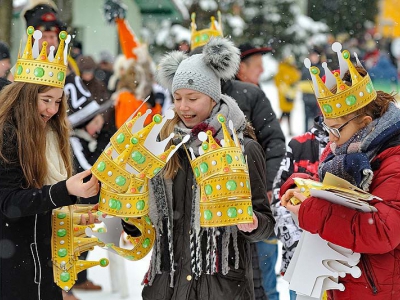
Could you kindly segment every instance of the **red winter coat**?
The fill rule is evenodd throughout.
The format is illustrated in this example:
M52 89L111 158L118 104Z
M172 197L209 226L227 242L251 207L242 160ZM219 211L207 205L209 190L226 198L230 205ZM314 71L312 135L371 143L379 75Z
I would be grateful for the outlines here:
M378 212L370 213L359 212L355 210L320 199L313 197L306 199L301 205L299 213L299 223L300 227L312 233L317 233L324 239L362 254L361 259L358 265L362 272L361 277L356 279L349 275L344 278L339 278L339 282L343 283L346 289L342 292L338 290L330 291L328 298L336 300L353 300L357 299L368 300L400 300L400 294L400 155L400 145L387 149L378 155L371 164L375 168L373 180L369 192L383 199L383 201L375 201L371 204L378 208Z

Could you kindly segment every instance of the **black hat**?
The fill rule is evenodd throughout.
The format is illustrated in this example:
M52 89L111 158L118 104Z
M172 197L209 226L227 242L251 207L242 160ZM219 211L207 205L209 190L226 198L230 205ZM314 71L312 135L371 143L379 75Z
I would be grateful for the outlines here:
M0 77L0 90L1 90L7 85L11 84L12 82L4 78Z
M50 31L59 32L66 29L67 27L65 22L61 21L55 8L47 4L40 4L28 10L24 14L24 19L25 17L27 27L32 25L36 29L43 31Z
M249 43L240 44L238 48L240 49L241 53L240 57L242 61L251 56L257 54L265 54L271 52L272 52L272 48L268 47L255 47Z
M73 74L71 74L66 77L66 80L64 90L66 91L68 98L68 107L69 105L68 118L70 123L73 128L79 127L86 123L95 117L95 116L104 112L112 106L113 102L112 100L107 100L100 104L92 98L90 91L88 90L80 77Z
M10 54L8 45L5 43L1 41L0 42L0 61L4 59L10 58Z

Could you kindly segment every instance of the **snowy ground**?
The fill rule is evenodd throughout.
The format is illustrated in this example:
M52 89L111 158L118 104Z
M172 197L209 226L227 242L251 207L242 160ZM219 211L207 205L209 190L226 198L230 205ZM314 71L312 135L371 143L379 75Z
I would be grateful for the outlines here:
M143 259L137 262L133 262L123 259L125 267L127 283L129 290L129 296L125 298L121 298L121 296L118 292L114 294L111 290L111 280L109 267L103 268L95 267L88 270L88 277L96 283L102 285L103 289L101 292L88 292L76 291L75 294L82 300L96 300L100 299L105 300L118 299L137 300L141 299L141 291L142 289L141 282L149 264L150 254ZM303 107L300 96L295 101L292 119L293 124L292 125L294 135L302 134L304 131L303 126L304 120ZM263 84L262 87L270 100L273 108L278 118L280 115L280 111L277 99L277 92L275 86L270 81ZM278 276L278 282L277 287L280 294L280 300L289 300L288 283ZM100 248L96 248L95 250L90 252L88 259L91 260L97 260L103 257L107 257L106 251ZM285 120L281 125L288 142L290 137L288 135L288 128ZM277 274L279 271L280 261L279 260L276 268Z

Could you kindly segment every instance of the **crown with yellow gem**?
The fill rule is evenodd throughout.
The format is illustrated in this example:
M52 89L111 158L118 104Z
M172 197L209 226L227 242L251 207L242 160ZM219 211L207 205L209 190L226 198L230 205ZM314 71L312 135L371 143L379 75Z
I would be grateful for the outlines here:
M307 57L304 61L304 65L309 69L314 86L314 90L318 103L325 118L337 118L351 113L365 106L376 98L377 94L374 88L368 72L364 77L360 75L353 64L350 59L350 54L348 50L341 52L342 46L339 42L332 43L332 50L337 53L340 66L340 72L331 72L324 61L322 65L325 71L325 75L326 79L325 84L319 76L320 71L317 67L313 66ZM344 75L348 70L351 77L352 85L348 86L342 79ZM330 90L336 85L337 90L335 94ZM354 53L357 60L358 65L361 66L356 53Z
M191 16L191 40L190 45L191 51L198 47L200 47L208 43L211 37L223 37L222 25L221 20L221 14L218 10L218 24L216 21L214 16L211 17L211 24L209 28L197 31L197 28L195 20L196 14L193 12Z
M251 223L253 213L252 208L250 182L247 163L244 156L237 136L233 127L232 121L228 123L233 135L233 140L227 129L225 116L219 114L218 119L222 126L223 134L222 147L217 143L213 137L211 131L204 132L200 132L198 137L202 142L199 152L200 156L196 157L190 147L191 157L191 166L200 189L200 226L205 227L214 227L234 225L241 223Z
M35 31L33 26L29 26L27 29L28 38L23 53L19 53L15 68L14 81L15 81L47 85L49 86L63 88L65 83L67 67L67 46L71 38L66 31L61 31L59 34L60 42L56 54L54 55L55 48L51 46L49 56L47 53L47 42L43 42L41 51L39 53L39 41L42 36L42 32L38 30Z
M95 225L77 225L80 221L81 214L89 211L92 208L88 206L69 206L53 210L52 215L52 250L53 272L54 282L61 288L66 291L70 290L77 280L77 274L82 271L95 266L106 267L109 263L108 259L103 258L98 261L79 260L79 256L83 253L89 250L93 250L94 246L104 246L106 245L95 237L86 237L85 232L86 228L93 228Z

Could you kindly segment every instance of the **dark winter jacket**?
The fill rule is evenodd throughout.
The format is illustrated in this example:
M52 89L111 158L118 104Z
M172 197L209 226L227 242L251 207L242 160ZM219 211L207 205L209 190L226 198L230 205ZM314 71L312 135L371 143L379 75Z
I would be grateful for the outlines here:
M175 263L174 282L175 288L171 288L170 268L168 262L168 249L161 249L162 253L161 264L162 274L157 274L151 286L145 286L142 293L143 299L148 300L164 299L185 300L204 299L211 300L218 299L245 300L254 298L251 250L249 242L262 240L268 237L273 230L274 223L265 192L265 160L262 149L256 141L245 139L245 152L247 156L252 193L253 209L258 218L258 228L250 233L238 232L239 268L234 269L234 252L232 238L230 242L230 248L228 257L230 269L226 276L219 273L212 275L203 274L197 279L192 277L189 233L192 204L192 188L195 183L190 163L184 150L179 150L178 154L182 165L173 181L173 207L174 213L173 238Z
M252 84L243 82L236 80L230 80L226 81L222 81L222 93L230 96L235 99L248 121L250 121L255 130L257 140L261 145L264 150L266 159L267 185L267 191L272 190L272 184L280 165L281 161L284 156L286 151L285 144L285 138L270 102L263 91L258 87Z
M9 141L3 150L6 157L10 159L10 164L0 160L0 282L0 300L9 300L25 299L34 300L62 300L61 289L54 283L51 256L51 239L52 231L51 222L52 210L59 207L75 204L77 198L69 195L66 186L66 181L62 181L53 185L46 185L39 189L33 188L23 188L26 184L22 169L18 162L18 150L15 135L11 134L5 141Z

